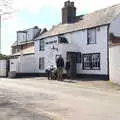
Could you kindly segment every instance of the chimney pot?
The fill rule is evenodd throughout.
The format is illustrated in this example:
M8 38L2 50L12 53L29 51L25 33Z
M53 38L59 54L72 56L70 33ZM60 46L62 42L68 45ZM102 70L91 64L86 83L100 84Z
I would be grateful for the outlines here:
M75 7L74 6L74 2L71 2L71 6Z
M76 7L74 7L74 2L70 2L69 0L64 3L64 7L62 9L62 21L63 25L65 23L70 23L75 22L76 16Z

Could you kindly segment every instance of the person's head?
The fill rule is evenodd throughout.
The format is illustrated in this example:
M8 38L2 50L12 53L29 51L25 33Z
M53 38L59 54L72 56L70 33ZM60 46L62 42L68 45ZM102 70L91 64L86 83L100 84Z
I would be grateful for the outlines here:
M62 58L62 55L58 56L61 58Z
M53 65L49 66L52 68L53 68Z

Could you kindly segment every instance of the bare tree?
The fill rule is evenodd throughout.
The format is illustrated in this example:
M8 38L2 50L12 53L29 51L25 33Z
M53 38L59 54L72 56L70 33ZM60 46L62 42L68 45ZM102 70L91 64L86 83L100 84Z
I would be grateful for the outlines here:
M0 55L1 53L1 16L3 15L12 13L13 7L12 8L13 2L13 0L0 0Z
M13 0L0 0L0 14L4 14L9 13L12 11L13 7L12 8L13 2Z

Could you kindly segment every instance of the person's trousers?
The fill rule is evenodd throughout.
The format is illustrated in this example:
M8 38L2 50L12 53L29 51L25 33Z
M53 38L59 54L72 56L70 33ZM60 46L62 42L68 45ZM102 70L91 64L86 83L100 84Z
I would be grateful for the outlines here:
M63 68L61 67L59 67L57 71L58 76L58 80L62 81L63 79L63 75L62 77L63 72Z
M70 70L66 70L67 72L66 71L67 75L67 79L70 79L71 74Z
M52 79L51 78L51 71L49 71L47 77L48 75L48 80Z

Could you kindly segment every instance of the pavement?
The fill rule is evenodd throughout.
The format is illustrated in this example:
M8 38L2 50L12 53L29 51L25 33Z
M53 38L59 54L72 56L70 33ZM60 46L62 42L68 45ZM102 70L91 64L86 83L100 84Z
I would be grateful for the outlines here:
M42 78L37 77L39 78L30 78L12 79L0 78L0 120L120 120L120 86L116 84L114 84L108 81L102 81L98 80L94 81L88 81L80 80L82 81L72 80L66 80L63 82L51 80L48 81L46 78Z

